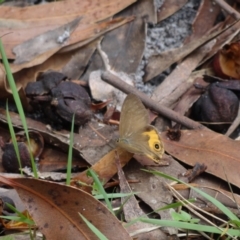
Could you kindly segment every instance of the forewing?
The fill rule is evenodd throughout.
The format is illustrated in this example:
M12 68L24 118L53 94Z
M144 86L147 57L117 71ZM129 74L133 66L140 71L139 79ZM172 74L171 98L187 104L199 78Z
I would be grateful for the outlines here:
M141 129L148 125L149 121L148 113L141 101L138 97L133 94L129 94L126 98L123 104L121 113L119 130L120 138L125 138L137 133Z

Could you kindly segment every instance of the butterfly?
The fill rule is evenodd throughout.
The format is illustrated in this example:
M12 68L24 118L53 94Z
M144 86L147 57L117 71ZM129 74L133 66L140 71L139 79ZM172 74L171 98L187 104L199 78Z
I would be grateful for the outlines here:
M156 128L149 124L149 118L148 113L141 101L137 96L133 94L129 94L125 99L123 104L120 118L119 133L119 138L117 142L118 146L132 153L141 155L145 155L152 160L158 164L161 158L164 152L164 148L158 132Z

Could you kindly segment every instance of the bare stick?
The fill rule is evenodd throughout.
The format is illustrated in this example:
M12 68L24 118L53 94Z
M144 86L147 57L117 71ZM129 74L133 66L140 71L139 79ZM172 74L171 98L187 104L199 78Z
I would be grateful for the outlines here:
M228 4L225 1L221 0L215 0L216 3L224 10L234 18L234 19L239 20L240 18L240 13L238 12Z
M240 107L239 105L238 114L237 116L229 128L225 135L228 136L230 136L236 129L239 125L240 123Z
M123 81L118 77L112 73L108 71L106 71L102 73L102 79L106 82L115 87L119 89L127 94L132 93L139 97L141 99L145 106L172 120L181 124L188 128L193 129L197 129L204 128L204 126L199 123L192 120L184 116L180 115L174 111L163 106L149 98L147 95L139 91L132 86L128 84Z

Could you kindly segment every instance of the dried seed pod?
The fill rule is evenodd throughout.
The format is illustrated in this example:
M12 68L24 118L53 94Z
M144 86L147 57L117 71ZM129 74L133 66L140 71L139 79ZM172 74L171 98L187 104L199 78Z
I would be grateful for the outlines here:
M61 82L58 86L58 87L53 89L52 92L53 99L51 103L55 107L56 111L60 117L69 122L71 122L73 114L75 114L75 124L80 125L81 125L87 122L91 118L92 114L90 107L91 102L88 94L84 88L77 84L72 82Z
M20 156L21 164L22 167L31 167L31 164L30 151L32 155L34 159L35 159L39 158L43 150L44 146L44 141L42 136L37 132L33 131L29 131L30 143L29 145L26 138L24 132L20 132L16 135L19 152ZM4 145L2 145L2 148L4 152L2 158L2 164L4 168L7 172L12 172L16 173L19 172L19 168L20 168L19 164L12 140L9 141L9 142Z
M66 76L61 73L53 71L49 71L51 72L46 72L41 74L36 82L29 82L26 87L25 90L26 96L30 97L39 96L45 95L50 93L51 89L55 88L60 82L65 80L66 78Z
M55 72L47 72L49 73L44 73L38 81L33 83L29 83L25 89L26 95L27 97L31 98L31 104L34 110L38 110L39 112L43 112L46 117L46 120L50 123L55 127L59 124L63 125L65 123L72 121L73 114L75 114L75 125L81 125L85 123L90 119L92 115L91 104L91 100L86 90L81 86L74 82L68 81L64 81L67 79L63 74Z
M193 110L196 120L204 122L213 123L226 123L228 124L209 125L209 128L220 132L226 130L230 123L236 118L238 111L239 104L239 100L236 94L232 91L227 88L221 87L225 84L223 82L219 87L219 83L213 83L209 85L206 91L199 99L194 105Z

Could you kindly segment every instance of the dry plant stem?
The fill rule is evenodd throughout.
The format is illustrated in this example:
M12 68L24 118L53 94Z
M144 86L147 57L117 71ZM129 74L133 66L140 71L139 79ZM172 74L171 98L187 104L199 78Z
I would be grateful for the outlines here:
M222 194L223 195L227 198L229 199L236 204L236 207L239 208L239 205L235 198L237 198L235 197L239 195L236 195L232 194L232 197L228 196L228 195L225 190L220 189L212 187L206 186L204 186L200 185L202 186L197 185L197 187L199 187L213 190L217 192ZM238 213L239 215L239 212Z
M238 12L223 0L215 0L216 3L229 14L235 19L238 20L240 19L240 13Z
M182 116L172 110L162 106L148 97L147 95L141 92L140 92L132 86L126 83L120 79L120 78L108 71L106 71L102 73L102 79L106 82L119 89L127 94L132 93L139 97L142 101L146 107L147 107L170 119L171 120L181 124L188 128L193 129L197 129L204 128L204 126L184 116Z
M196 206L192 203L187 201L182 195L171 186L169 184L169 188L173 195L187 208L194 214L211 225L217 228L222 231L222 229L220 228L212 222L202 215L199 212L201 212L225 224L227 224L227 222L222 219L219 218L214 215L202 210L202 209ZM196 210L200 211L198 212Z
M96 129L90 124L89 123L89 127L100 137L107 143L109 142L107 138L106 138Z
M116 147L109 142L111 141L106 138L96 129L89 123L89 126L93 131L94 132L101 138L105 141L107 145L111 147L113 149Z
M239 105L238 114L237 116L229 128L225 135L228 136L230 136L240 124L240 107Z

